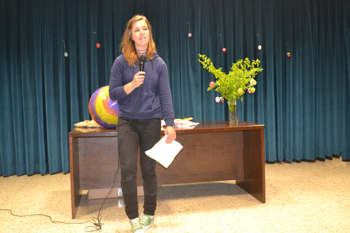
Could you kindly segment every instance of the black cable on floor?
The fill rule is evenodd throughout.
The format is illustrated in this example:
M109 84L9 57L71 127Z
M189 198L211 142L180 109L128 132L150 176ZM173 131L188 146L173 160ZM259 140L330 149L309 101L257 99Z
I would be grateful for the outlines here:
M67 224L76 225L90 223L92 222L88 222L72 223L60 221L56 221L52 220L52 217L48 215L40 214L36 214L20 215L14 214L11 209L0 209L0 211L9 211L11 214L12 215L16 217L26 217L37 216L41 216L49 218L52 223L56 224L60 223L61 224Z

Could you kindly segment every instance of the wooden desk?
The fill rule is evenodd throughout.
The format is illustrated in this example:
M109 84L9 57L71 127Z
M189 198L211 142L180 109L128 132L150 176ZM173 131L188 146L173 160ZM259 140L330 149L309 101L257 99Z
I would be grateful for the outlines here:
M230 180L236 180L236 184L252 195L261 202L265 204L265 162L264 125L239 121L238 125L231 125L226 121L215 121L211 122L202 122L192 130L177 130L177 141L183 145L183 149L177 156L172 164L167 169L156 163L158 185L217 181ZM75 219L76 209L79 205L81 195L79 195L81 190L98 189L110 189L117 169L118 161L118 133L116 129L96 129L76 128L69 133L69 137L71 192L72 219ZM139 167L137 182L142 187L142 180ZM114 188L120 187L120 171Z

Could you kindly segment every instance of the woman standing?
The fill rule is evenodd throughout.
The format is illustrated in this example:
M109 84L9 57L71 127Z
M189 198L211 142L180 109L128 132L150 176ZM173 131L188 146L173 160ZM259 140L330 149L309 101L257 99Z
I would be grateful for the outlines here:
M167 136L166 143L170 143L176 139L176 133L174 127L174 114L166 64L157 54L151 31L151 25L145 16L135 15L128 23L124 33L121 45L122 53L115 61L112 68L109 89L110 99L114 100L118 100L119 109L118 114L119 118L117 127L118 131L118 149L120 161L121 173L121 185L123 193L126 213L130 220L132 233L142 233L146 229L150 227L154 220L157 196L157 184L155 168L155 161L147 156L145 152L156 144L160 140L161 122L161 118L164 118L166 123L165 134ZM138 146L140 149L140 162L143 181L144 193L144 211L139 219L137 193L136 177L137 171L137 158ZM139 64L139 56L146 57L144 64L144 71L140 71Z

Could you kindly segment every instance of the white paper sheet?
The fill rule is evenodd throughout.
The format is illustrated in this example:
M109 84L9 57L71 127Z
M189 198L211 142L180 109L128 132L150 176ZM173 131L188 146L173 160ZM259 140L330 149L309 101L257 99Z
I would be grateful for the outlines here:
M167 169L169 166L173 161L176 156L181 150L183 147L180 143L174 140L171 144L166 144L165 141L167 136L166 135L156 143L153 147L145 152L146 154L147 155L155 160Z

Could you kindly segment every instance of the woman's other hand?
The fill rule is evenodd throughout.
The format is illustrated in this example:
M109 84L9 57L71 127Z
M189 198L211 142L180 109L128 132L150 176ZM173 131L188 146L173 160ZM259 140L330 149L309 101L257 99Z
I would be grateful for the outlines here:
M167 135L167 137L165 143L169 144L173 142L176 138L176 132L174 127L172 126L167 126L165 130L165 135Z

